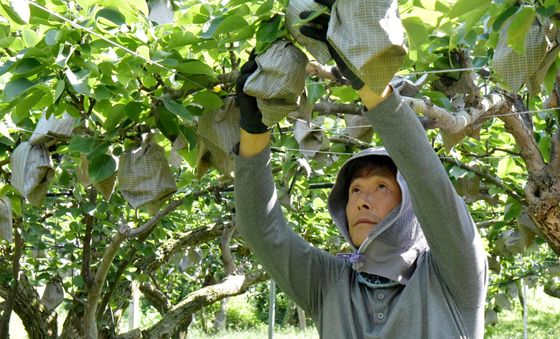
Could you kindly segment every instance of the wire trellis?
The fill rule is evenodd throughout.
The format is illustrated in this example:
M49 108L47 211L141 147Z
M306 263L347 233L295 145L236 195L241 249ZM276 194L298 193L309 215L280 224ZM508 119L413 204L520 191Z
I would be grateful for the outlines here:
M69 24L73 27L84 31L104 41L117 48L121 49L133 56L142 59L147 63L158 67L198 86L205 87L195 81L184 76L175 70L164 65L159 62L150 59L134 51L119 43L108 38L101 34L96 32L92 29L84 26L71 20L51 9L38 3L33 0L23 0L29 4ZM472 67L437 70L428 70L420 72L411 72L404 70L397 73L398 76L414 75L435 74L451 72L468 72L481 70L491 68L488 64L484 66ZM502 116L530 114L558 110L556 108L543 109L519 112L514 112L484 116L489 118ZM360 126L342 127L321 127L308 130L310 132L320 131L321 132L348 129L367 128L372 126L365 125ZM274 148L279 150L281 149L289 151L304 152L309 151L322 154L341 155L351 155L352 153L328 151L321 151L287 148ZM334 135L345 137L363 144L368 144L356 139L342 133L334 133ZM34 132L23 128L14 126L8 127L26 133L32 133ZM48 135L54 139L67 140L56 136ZM278 132L272 132L273 135L280 133Z
M106 37L98 33L91 29L77 23L54 11L32 0L24 0L25 2L69 24L73 27L84 31L110 44L115 47L119 48L128 53L143 60L149 64L154 65L179 76L185 80L189 81L197 85L202 86L202 85L177 73L174 69L168 67L154 60L152 60L130 49L125 46ZM434 74L454 72L464 72L482 70L482 69L491 68L488 64L484 66L449 69L433 70L420 71L420 72L403 70L396 73L397 76L415 75ZM328 81L323 82L328 84Z

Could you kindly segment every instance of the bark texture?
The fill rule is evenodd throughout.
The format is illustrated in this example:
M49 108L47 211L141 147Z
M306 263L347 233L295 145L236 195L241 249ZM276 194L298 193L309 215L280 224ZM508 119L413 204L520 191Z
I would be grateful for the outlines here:
M56 338L58 333L57 322L57 314L54 312L49 312L44 306L36 290L30 285L26 276L20 275L18 287L13 306L13 310L21 319L28 336L32 339L49 338ZM0 284L0 297L6 299L10 289L10 284ZM7 273L11 270L3 265L0 265L1 274Z
M158 323L143 332L143 338L170 338L184 326L185 322L190 322L194 313L203 307L230 296L238 295L243 293L251 286L266 279L266 275L261 272L245 275L230 275L220 283L205 287L190 294L182 301L171 309Z

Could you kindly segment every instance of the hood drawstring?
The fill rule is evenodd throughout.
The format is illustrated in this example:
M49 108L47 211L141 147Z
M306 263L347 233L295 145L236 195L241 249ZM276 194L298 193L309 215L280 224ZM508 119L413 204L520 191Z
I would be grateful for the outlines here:
M356 252L352 253L339 253L335 256L346 260L352 264L355 264L363 262L365 259L365 255L361 254L357 253L359 252Z

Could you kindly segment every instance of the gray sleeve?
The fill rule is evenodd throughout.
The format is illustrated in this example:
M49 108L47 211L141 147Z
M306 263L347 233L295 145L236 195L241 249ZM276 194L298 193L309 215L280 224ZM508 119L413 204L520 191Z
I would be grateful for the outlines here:
M320 305L320 296L324 289L328 288L328 284L338 277L344 268L343 261L325 252L313 247L288 227L278 200L270 166L270 148L267 148L252 158L244 158L234 154L235 168L235 191L236 219L238 230L259 261L281 289L301 307L312 315L316 315Z
M408 184L415 213L426 237L437 272L456 300L461 306L474 308L484 304L487 269L486 258L482 242L463 200L455 191L442 164L431 146L423 128L416 115L397 93L393 93L375 108L365 114L382 140L384 145Z

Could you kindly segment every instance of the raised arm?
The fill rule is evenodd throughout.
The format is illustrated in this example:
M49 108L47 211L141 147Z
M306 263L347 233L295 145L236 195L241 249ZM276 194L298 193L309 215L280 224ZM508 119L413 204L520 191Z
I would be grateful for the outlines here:
M458 302L465 307L479 307L484 301L487 268L485 254L481 240L464 202L456 193L441 162L427 139L425 132L416 115L403 101L398 93L391 93L390 87L383 95L376 95L364 87L359 92L365 105L370 110L365 113L409 186L415 213L421 225L429 245L437 271Z
M294 301L312 315L316 315L319 308L320 297L323 289L344 267L341 261L330 255L311 246L303 239L289 228L283 214L277 196L270 165L270 134L267 127L261 121L262 117L255 99L243 93L243 85L249 74L253 72L256 66L250 60L243 68L237 84L237 97L241 112L239 153L234 156L235 164L235 197L237 225L240 233L259 261L284 292L288 294Z

